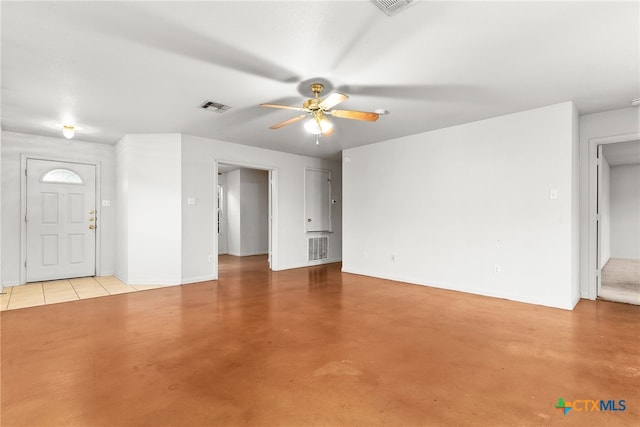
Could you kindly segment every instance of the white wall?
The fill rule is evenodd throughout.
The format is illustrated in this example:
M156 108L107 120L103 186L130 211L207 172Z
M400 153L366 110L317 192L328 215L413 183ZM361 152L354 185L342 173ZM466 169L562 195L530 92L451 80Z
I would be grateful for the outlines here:
M577 264L577 182L577 114L571 102L551 106L346 150L343 154L344 227L343 246L343 271L570 309L576 304L578 291ZM557 190L558 199L550 200L551 189ZM500 266L501 273L493 272L496 265Z
M182 135L182 161L195 168L194 173L189 182L183 182L183 191L195 194L210 192L214 194L217 177L214 173L216 161L256 168L276 169L277 181L276 194L274 198L274 226L277 231L273 237L273 249L272 270L282 270L316 264L308 262L307 235L304 230L304 175L305 167L323 168L332 170L334 185L332 189L333 198L340 202L333 206L332 216L335 231L329 235L329 262L340 261L342 257L341 246L341 166L339 162L330 161L241 145L187 135ZM204 269L209 262L202 255L208 253L215 253L217 245L216 218L214 205L197 204L194 209L190 220L183 223L183 257L192 257L198 264L183 269L183 276L191 276L191 268Z
M267 254L269 249L268 211L269 203L268 171L242 168L238 170L240 178L239 209L239 222L240 226L237 234L233 238L239 240L239 251L229 252L230 254L238 256L246 256L263 254ZM228 238L232 238L230 232Z
M594 223L590 217L590 207L595 206L596 188L596 182L590 175L590 165L591 157L595 157L595 153L590 146L590 141L595 139L640 133L640 112L638 108L632 107L604 112L581 116L579 120L580 150L580 185L579 190L580 210L580 291L583 298L596 299L595 268L596 250L596 232Z
M216 277L214 269L217 258L216 251L209 245L214 236L208 236L210 241L199 239L199 235L204 232L209 232L208 224L213 220L216 227L212 233L217 233L217 187L213 185L216 180L213 168L209 165L199 162L184 153L189 151L183 147L181 134L178 139L180 145L181 157L173 167L182 171L181 199L182 207L181 249L182 262L181 271L182 283L193 283L212 279ZM203 221L200 215L202 209L211 212L212 217ZM208 182L210 186L198 186L200 179ZM189 246L185 246L185 242L191 242Z
M218 175L218 183L221 187L222 206L221 210L220 227L220 233L218 237L218 254L228 254L227 243L227 238L228 234L227 229L227 189L226 180L227 174L225 173L219 174Z
M126 184L118 186L117 201L126 209L117 209L117 224L126 224L126 228L117 228L117 252L121 250L128 254L126 264L116 263L116 275L129 284L148 284L173 285L182 283L182 207L187 201L182 199L181 137L177 134L163 134L161 135L128 135L117 143L116 150L119 173L126 177Z
M610 196L611 210L611 257L625 259L640 259L640 164L620 165L611 168L611 192Z
M112 275L115 269L115 215L113 202L115 198L115 155L113 146L82 141L80 135L72 140L3 131L1 156L2 168L2 225L1 244L2 248L1 273L3 285L15 285L20 283L20 265L21 227L23 223L20 216L21 202L20 196L21 168L21 155L33 158L50 159L73 162L79 162L100 165L100 184L98 189L101 200L111 200L111 207L103 207L99 200L97 204L98 226L100 230L100 242L97 248L98 264L97 275Z
M2 244L1 239L3 226L2 228L3 221L2 223L2 197L0 197L0 292L4 292L3 287L4 289L4 283L2 279ZM2 177L2 135L0 135L0 177ZM1 124L0 126L0 134L1 132Z
M123 282L128 283L129 267L129 192L128 186L129 180L129 173L134 167L132 156L129 154L130 146L125 143L127 136L115 146L116 168L116 189L115 212L116 223L115 232L116 237L115 254L115 267L114 274L120 278Z
M227 253L238 256L242 252L241 231L241 173L239 169L227 173L227 248Z
M610 186L611 180L610 175L611 169L607 159L603 157L602 159L602 172L601 174L602 182L600 187L601 191L599 200L600 206L600 228L600 243L599 247L600 253L600 264L599 268L602 269L611 257L611 220L610 197Z

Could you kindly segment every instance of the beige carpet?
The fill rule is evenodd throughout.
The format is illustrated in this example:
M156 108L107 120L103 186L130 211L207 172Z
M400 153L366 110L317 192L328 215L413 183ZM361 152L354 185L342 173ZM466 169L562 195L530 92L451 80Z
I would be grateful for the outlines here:
M602 270L602 283L598 297L607 300L632 304L640 305L640 260L616 259L611 258Z

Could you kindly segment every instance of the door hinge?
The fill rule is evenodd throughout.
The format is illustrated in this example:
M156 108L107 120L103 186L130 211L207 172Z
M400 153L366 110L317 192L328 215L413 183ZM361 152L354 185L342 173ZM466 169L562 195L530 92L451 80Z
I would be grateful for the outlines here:
M25 178L27 175L27 170L25 167Z

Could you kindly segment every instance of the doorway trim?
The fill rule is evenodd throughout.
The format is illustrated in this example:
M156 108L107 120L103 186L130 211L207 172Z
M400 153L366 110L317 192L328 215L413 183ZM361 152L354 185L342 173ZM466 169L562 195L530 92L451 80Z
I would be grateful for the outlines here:
M91 165L95 167L95 183L96 213L95 266L95 270L94 274L97 276L101 275L101 232L102 228L101 197L100 189L101 187L101 162L69 160L69 159L48 156L26 155L21 153L20 180L20 255L19 284L25 284L27 275L26 269L27 249L27 232L25 219L27 212L27 192L26 185L27 181L26 168L28 159L37 160Z
M268 171L268 195L269 203L268 207L269 221L268 229L269 267L271 271L277 271L279 263L279 248L278 231L279 227L278 218L278 174L279 170L278 167L271 165L258 164L226 159L214 159L214 191L217 191L218 183L219 164L227 164L237 166L241 168L255 169ZM219 240L218 232L214 233L214 245L216 253L215 262L215 281L219 278L218 272L219 268L217 255ZM217 215L214 219L217 221ZM217 226L213 228L217 230Z
M640 139L640 133L630 133L617 135L593 138L589 139L588 148L588 188L587 192L588 204L587 247L588 254L587 259L587 298L594 300L597 298L598 285L597 279L598 275L598 233L597 229L598 177L597 169L598 163L598 147L602 145L624 142L634 141Z

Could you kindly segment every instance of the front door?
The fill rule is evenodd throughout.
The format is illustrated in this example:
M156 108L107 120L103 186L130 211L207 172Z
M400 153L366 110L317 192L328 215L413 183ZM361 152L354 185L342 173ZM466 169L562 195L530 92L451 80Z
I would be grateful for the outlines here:
M95 275L95 229L96 225L95 204L95 165L27 159L27 181L26 185L27 205L26 226L27 236L26 281L30 282L89 276Z

